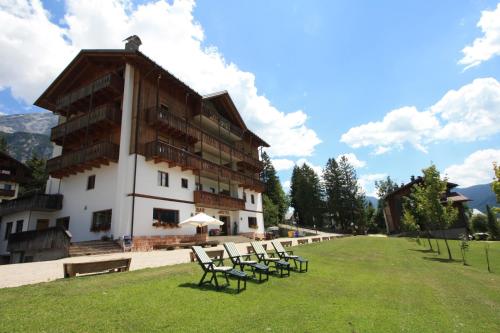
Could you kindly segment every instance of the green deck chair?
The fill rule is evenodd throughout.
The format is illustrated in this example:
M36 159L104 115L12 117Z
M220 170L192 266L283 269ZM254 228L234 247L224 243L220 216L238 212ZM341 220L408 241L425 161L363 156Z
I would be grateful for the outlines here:
M269 267L256 261L250 260L250 254L245 255L241 255L236 246L234 242L228 242L223 244L224 247L230 259L233 264L233 269L238 265L243 272L245 266L249 266L255 279L256 277L256 271L259 275L258 282L267 281L269 278ZM265 280L262 279L262 274L265 273Z
M238 294L242 289L246 289L246 281L248 277L246 273L227 266L216 266L212 260L208 256L203 248L199 246L192 246L192 250L194 253L200 266L203 269L204 273L198 285L201 286L205 283L214 284L217 290L226 287L230 285L229 281L228 276L236 278L238 281L238 289L237 287ZM226 285L220 286L217 277L217 273L222 273L226 280ZM244 287L240 289L240 282L242 279L244 282ZM211 273L211 277L209 281L205 281L205 279Z
M284 260L288 262L290 259L294 261L295 269L299 272L307 272L308 270L308 260L302 257L296 255L292 255L288 253L280 242L276 240L272 240L272 244L280 259ZM303 269L303 264L305 264L305 269ZM300 266L297 265L298 262Z
M282 278L285 274L284 273L285 269L288 277L290 274L290 264L287 262L278 258L270 258L260 242L255 241L250 243L259 262L263 262L264 264L269 266L270 263L273 263L274 267L274 272L278 272Z

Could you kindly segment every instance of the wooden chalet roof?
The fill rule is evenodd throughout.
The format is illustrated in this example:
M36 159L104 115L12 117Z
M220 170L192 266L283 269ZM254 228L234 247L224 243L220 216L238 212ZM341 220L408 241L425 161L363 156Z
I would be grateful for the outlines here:
M12 157L6 153L0 151L0 168L13 169L16 171L15 174L9 175L1 175L7 180L14 181L19 183L23 183L28 182L31 178L31 170L23 163Z
M76 56L68 65L57 77L34 103L37 106L53 111L55 110L55 101L58 96L67 92L73 81L79 78L80 74L84 72L89 66L99 64L124 64L128 62L140 68L146 73L152 70L158 70L162 77L169 79L188 93L201 100L201 95L141 52L121 49L88 49L86 50L81 50Z
M228 92L226 90L222 91L209 94L203 96L203 100L208 100L212 102L216 105L221 106L226 112L225 116L245 130L245 134L250 136L252 140L256 141L260 145L258 146L270 147L270 145L250 130L249 130L241 116L233 101Z

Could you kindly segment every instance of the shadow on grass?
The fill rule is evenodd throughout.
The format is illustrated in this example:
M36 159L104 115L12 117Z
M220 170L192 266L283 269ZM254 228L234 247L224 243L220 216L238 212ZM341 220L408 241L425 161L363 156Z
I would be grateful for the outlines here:
M424 260L439 262L450 263L463 263L462 260L452 259L451 260L447 258L443 258L429 257L423 257Z
M179 287L184 288L188 288L195 289L199 291L203 291L222 292L229 294L238 294L238 290L229 286L228 286L216 288L215 286L211 285L205 284L201 286L195 283L183 283L179 285Z
M408 249L411 251L425 253L437 253L436 251L428 249Z

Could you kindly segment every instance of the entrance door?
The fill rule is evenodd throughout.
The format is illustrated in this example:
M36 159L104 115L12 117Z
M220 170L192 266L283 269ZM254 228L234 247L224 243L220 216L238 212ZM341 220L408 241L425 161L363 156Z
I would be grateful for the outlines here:
M224 224L225 225L221 226L222 231L221 229L223 235L231 235L230 220L230 216L226 216L220 215L219 218L220 221L224 222Z

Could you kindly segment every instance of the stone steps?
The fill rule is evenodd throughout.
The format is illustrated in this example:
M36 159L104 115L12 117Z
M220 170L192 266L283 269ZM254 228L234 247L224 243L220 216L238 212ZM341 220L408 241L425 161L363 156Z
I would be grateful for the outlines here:
M103 254L118 253L123 252L122 249L118 243L114 241L103 241L97 240L99 241L90 241L71 243L69 250L69 256L73 257L77 256L98 255Z

